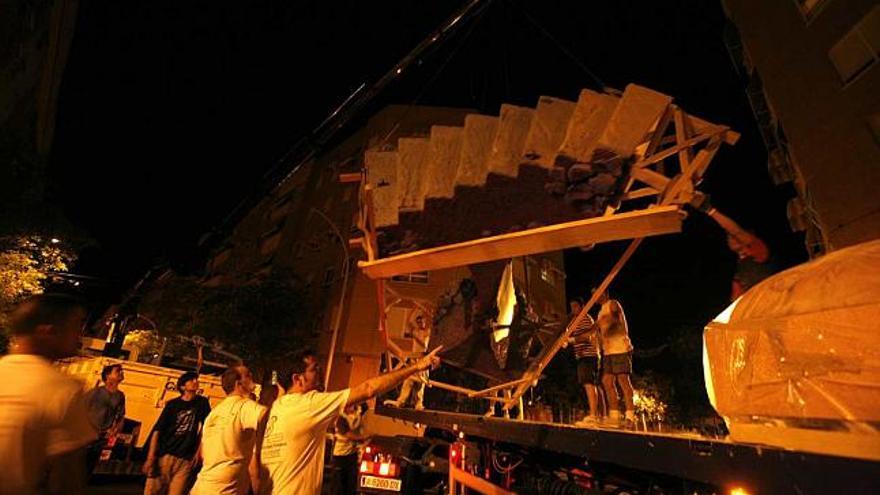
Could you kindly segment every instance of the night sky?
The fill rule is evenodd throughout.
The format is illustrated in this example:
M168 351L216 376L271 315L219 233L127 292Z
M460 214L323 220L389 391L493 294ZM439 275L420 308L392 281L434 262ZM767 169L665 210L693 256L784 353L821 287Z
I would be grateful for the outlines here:
M88 231L101 246L85 255L83 269L128 284L159 258L182 270L198 264L197 240L258 185L263 174L361 84L375 81L464 2L390 1L199 1L103 2L84 0L59 101L58 126L51 164L51 200L61 205L73 222ZM722 43L723 14L718 0L692 0L596 2L497 0L476 21L464 25L452 40L435 49L371 103L363 117L389 103L414 103L472 108L496 115L501 102L534 106L540 94L576 100L580 88L623 87L631 81L671 95L684 110L714 122L727 124L744 135L737 146L722 148L702 186L719 208L765 239L783 267L804 258L799 238L788 231L784 207L790 192L771 183L766 170L766 155L742 87ZM647 240L611 288L625 305L637 345L654 346L681 325L701 325L724 307L735 260L725 248L721 230L703 216L691 215L683 234ZM587 295L624 247L613 243L586 253L567 253L570 292Z

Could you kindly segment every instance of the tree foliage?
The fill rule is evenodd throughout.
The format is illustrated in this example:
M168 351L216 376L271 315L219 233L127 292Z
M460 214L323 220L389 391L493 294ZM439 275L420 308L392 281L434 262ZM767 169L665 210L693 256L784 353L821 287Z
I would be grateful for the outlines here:
M0 336L0 352L5 352L7 344L6 333L8 314L16 303L33 294L42 293L54 272L65 272L74 259L74 254L66 249L62 243L56 239L35 235L13 235L0 238L0 326L4 331Z
M144 299L138 310L155 321L162 336L178 335L193 336L198 335L230 352L240 355L245 362L259 370L280 366L309 341L311 325L305 297L290 274L277 273L267 278L249 283L212 287L206 287L193 277L177 277L163 287Z

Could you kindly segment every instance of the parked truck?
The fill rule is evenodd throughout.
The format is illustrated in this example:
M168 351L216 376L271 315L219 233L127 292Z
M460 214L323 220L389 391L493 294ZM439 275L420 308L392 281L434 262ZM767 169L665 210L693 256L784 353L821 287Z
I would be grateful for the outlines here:
M731 434L719 438L688 432L652 432L621 429L615 426L577 427L568 425L432 410L378 407L375 413L428 427L426 445L445 439L448 443L448 493L461 493L462 486L479 493L640 494L808 494L841 493L866 494L880 492L880 406L880 349L877 342L877 317L880 312L880 240L838 251L773 276L750 290L706 326L703 341L705 384L713 405L726 422ZM427 463L413 462L399 446L373 447L362 465L361 485L369 493L389 493L402 484L379 482L374 478L399 478L404 469L386 470L384 476L373 468L377 458L390 465L419 465L428 472Z

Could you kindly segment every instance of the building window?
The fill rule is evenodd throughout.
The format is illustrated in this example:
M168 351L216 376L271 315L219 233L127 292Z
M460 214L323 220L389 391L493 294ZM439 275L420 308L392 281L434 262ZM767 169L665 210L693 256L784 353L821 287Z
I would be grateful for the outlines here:
M809 22L815 18L821 10L830 0L795 0L801 13L806 21Z
M429 276L427 271L423 271L421 272L415 272L407 274L393 276L391 281L400 282L412 283L427 284L429 281Z
M850 83L880 60L880 19L880 6L876 6L864 17L842 38L829 50L829 58L840 76L844 85Z

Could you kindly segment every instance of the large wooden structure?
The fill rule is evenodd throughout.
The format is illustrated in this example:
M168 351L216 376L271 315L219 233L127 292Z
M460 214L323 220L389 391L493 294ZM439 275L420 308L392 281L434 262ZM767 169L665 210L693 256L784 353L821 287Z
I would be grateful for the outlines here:
M365 236L351 241L364 247L367 259L358 263L365 274L377 281L378 299L381 309L379 327L390 353L400 355L389 343L385 329L386 293L384 280L397 275L473 264L630 238L630 244L583 310L552 345L546 346L519 379L478 391L436 382L431 385L501 403L508 412L537 380L572 331L614 279L645 237L679 232L684 215L681 206L687 204L722 143L733 145L740 136L725 126L713 124L685 113L666 95L632 84L622 92L582 91L577 103L543 96L535 109L503 105L499 117L468 115L462 127L434 126L429 137L400 138L396 147L387 145L366 152L361 192L360 227ZM385 256L379 234L407 221L403 218L426 212L434 201L453 212L458 197L480 197L467 188L489 187L490 176L508 177L513 190L527 166L561 182L547 186L565 197L566 203L579 205L583 218L561 222L548 211L551 222L538 222L538 226L473 238ZM466 230L466 225L434 223L448 230ZM542 199L532 193L517 198L518 202ZM540 220L542 211L533 215ZM507 211L496 211L502 217Z

